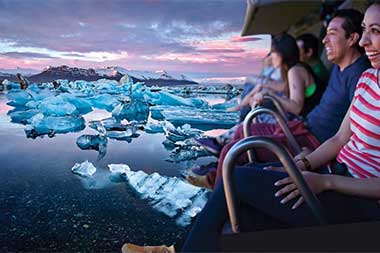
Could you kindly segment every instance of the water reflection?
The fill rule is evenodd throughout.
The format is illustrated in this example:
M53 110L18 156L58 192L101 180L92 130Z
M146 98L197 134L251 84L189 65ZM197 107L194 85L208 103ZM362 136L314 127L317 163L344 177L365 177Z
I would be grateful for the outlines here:
M89 146L83 150L77 146L78 139L85 135L100 136L100 132L87 126L90 121L98 121L111 117L112 113L97 109L83 116L86 128L80 131L63 134L57 134L52 138L42 136L35 139L25 138L24 125L12 123L6 113L13 108L8 106L4 95L0 95L0 138L1 142L0 151L1 168L0 173L0 198L1 202L0 251L83 251L83 249L93 249L97 251L118 251L126 239L142 244L148 241L157 244L180 243L188 228L177 227L175 220L156 211L150 206L148 201L139 199L136 192L123 181L110 180L108 164L128 164L132 171L143 171L148 174L155 172L170 177L179 177L182 171L196 164L204 164L215 160L214 157L206 156L193 160L183 160L171 155L180 153L181 148L192 145L185 142L174 146L173 150L167 150L163 144L167 139L164 133L152 134L139 130L140 137L131 139L131 143L107 138L105 150L100 156L101 142L98 147ZM91 161L98 170L92 179L84 179L74 174L70 170L76 162ZM210 95L207 102L214 104L226 101L223 96ZM215 135L224 130L213 130L205 133ZM149 123L155 122L148 118Z

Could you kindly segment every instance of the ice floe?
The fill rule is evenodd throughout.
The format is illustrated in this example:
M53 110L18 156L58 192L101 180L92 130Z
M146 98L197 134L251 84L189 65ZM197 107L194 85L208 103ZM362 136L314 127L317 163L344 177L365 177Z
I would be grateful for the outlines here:
M153 208L163 213L168 216L176 219L176 223L181 226L186 226L190 224L193 217L195 217L202 209L206 203L208 198L208 191L204 189L193 186L176 177L170 177L162 176L157 173L148 174L142 171L131 171L128 165L122 164L109 164L108 167L112 173L117 173L121 175L125 175L125 177L130 186L134 188L138 192L140 197L144 199L148 199Z
M86 160L86 161L81 163L77 163L71 168L72 172L81 176L86 177L91 177L96 171L96 167L90 162Z

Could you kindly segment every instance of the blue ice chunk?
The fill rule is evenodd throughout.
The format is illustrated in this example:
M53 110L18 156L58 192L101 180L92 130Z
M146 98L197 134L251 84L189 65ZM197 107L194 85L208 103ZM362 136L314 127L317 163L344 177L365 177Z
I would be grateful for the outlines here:
M224 110L209 109L203 108L199 108L180 106L155 106L151 107L151 111L156 111L155 115L161 114L165 120L169 121L175 125L181 125L187 123L193 127L205 130L219 128L223 128L225 129L230 128L235 125L239 122L239 112L227 112Z
M185 209L180 217L176 219L176 224L183 227L190 225L193 218L195 218L197 214L201 212L208 200L208 195L203 193L204 192L199 192L191 199L192 203L192 204L186 208Z
M22 90L18 91L10 91L7 93L7 97L10 101L8 104L12 106L22 106L24 105L31 100L32 100L32 96L26 91L25 90Z
M62 98L62 100L70 103L74 105L80 114L82 114L82 115L92 111L92 105L90 102L83 98L78 97L72 94L64 93L66 94L61 94L58 96L56 97Z
M42 83L38 86L42 89L54 89L54 85L53 84L48 82L43 82L45 83Z
M130 128L136 128L136 130L138 126L136 121L132 121L127 123L121 123L121 121L113 117L108 117L110 118L103 119L100 121L91 121L89 122L89 126L94 129L101 133L106 133L106 131L122 131L126 130Z
M182 141L189 138L195 138L200 136L200 135L204 132L198 129L193 129L189 124L185 124L181 127L176 127L168 121L164 121L163 123L163 127L165 134L166 138L174 142L181 141Z
M176 143L167 139L165 139L162 143L166 150L167 150L169 151L174 149L178 146L175 144Z
M132 121L131 123L125 124L118 123L111 125L107 125L106 127L107 131L106 136L113 139L124 140L130 140L132 136L133 137L137 137L140 135L137 133L138 127L138 125L136 121Z
M35 137L41 135L47 134L62 133L73 132L78 131L84 129L85 125L85 122L82 116L77 115L75 116L44 116L41 112L31 118L31 124L26 126L25 132L28 137Z
M92 163L87 160L85 162L81 163L77 163L71 168L72 172L79 175L83 177L90 177L96 172L96 168Z
M8 91L9 90L21 90L21 87L19 83L13 82L10 81L6 79L6 81L5 79L2 83Z
M133 84L133 79L127 74L126 74L122 76L119 82L121 85L126 85L124 84L131 85Z
M130 173L130 167L128 165L122 164L111 164L107 166L109 167L109 169L112 174L122 174L126 175L129 171Z
M204 189L196 187L185 182L176 177L170 177L162 176L157 173L148 174L142 171L135 172L130 170L129 166L124 164L110 164L109 167L111 171L117 171L124 174L129 184L140 194L141 198L149 200L153 208L161 212L170 217L176 218L177 225L186 226L191 223L191 219L197 215L202 209L206 203L208 198L208 191Z
M171 93L180 94L190 94L194 93L207 94L224 94L228 95L235 96L240 93L239 89L230 85L222 86L202 86L196 85L198 86L188 86L184 87L180 86L168 87L168 89Z
M147 133L153 134L158 133L164 133L163 125L160 123L156 123L156 124L149 122L144 126L144 131Z
M68 80L60 79L59 80L55 80L58 82L59 86L57 89L58 91L66 93L70 91L71 89L70 84L69 86L69 82Z
M192 100L188 99L172 94L171 94L167 92L162 91L158 92L158 98L152 97L152 102L157 105L163 105L182 106L187 106L191 107L195 106Z
M232 99L234 100L231 100L227 102L215 104L211 106L210 107L215 110L224 110L224 111L228 109L228 108L235 107L237 106L238 102L236 99Z
M108 118L101 121L90 121L89 124L90 127L96 130L102 135L104 135L112 139L123 140L127 140L129 143L132 139L132 137L138 137L139 135L137 131L139 127L138 123L136 121L132 121L126 124L123 124L119 121L112 117Z
M128 103L121 103L115 107L113 111L112 112L113 117L114 117L119 120L123 119L127 119L129 121L136 121L144 123L147 121L149 114L149 104L141 100L134 99Z
M178 163L178 162L194 160L200 157L206 156L210 156L210 154L207 150L202 147L201 147L194 142L193 139L187 139L184 141L180 141L175 143L175 147L171 152L168 159L166 159L167 161L172 162Z
M164 116L162 115L161 111L163 111L163 107L168 107L166 106L151 106L150 108L151 116L153 119L158 120L164 120Z
M94 88L94 84L90 82L82 80L77 80L75 81L69 83L69 84L71 88L78 90L83 90L90 89Z
M36 101L32 100L28 102L24 105L28 108L35 109L36 109L41 102L42 101Z
M30 123L31 118L40 112L38 111L40 110L33 109L29 109L31 110L11 111L8 114L8 115L11 119L12 122L24 124Z
M43 99L39 105L38 104L37 109L45 115L57 116L76 115L78 114L78 111L77 111L75 106L72 104L63 100L62 97L50 97Z
M107 131L102 122L103 121L91 121L88 123L89 127L90 127L96 130L100 135L105 136Z
M118 82L114 80L100 79L92 83L94 85L96 90L100 93L118 94L119 92Z
M33 83L29 85L26 90L28 90L30 92L39 92L40 90L39 86L35 83Z
M189 99L194 107L201 108L207 108L208 106L208 102L202 99L196 98L189 98Z
M56 95L56 91L51 90L47 89L39 89L37 85L30 87L33 88L34 86L34 89L32 89L28 90L29 93L32 97L34 101L37 101L42 100L49 97L54 97ZM29 87L27 88L29 89Z
M94 150L98 151L98 160L102 159L106 154L107 147L107 143L108 141L106 137L101 135L80 135L82 136L78 137L76 143L79 148L83 150Z
M131 137L135 135L136 137L136 135L133 131L133 129L126 129L128 130L120 131L107 131L106 136L112 139L123 140L127 140L131 141L132 139Z
M99 95L88 98L89 101L91 102L92 106L100 109L104 109L110 112L118 105L120 104L120 102L116 97L109 94L103 94Z

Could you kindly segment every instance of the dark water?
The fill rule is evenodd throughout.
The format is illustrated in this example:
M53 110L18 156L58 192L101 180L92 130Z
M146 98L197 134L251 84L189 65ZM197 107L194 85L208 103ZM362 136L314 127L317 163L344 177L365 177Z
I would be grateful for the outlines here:
M83 134L97 134L89 128L77 133L59 134L52 138L27 139L24 133L24 125L10 123L6 113L11 107L7 107L5 95L0 93L0 237L0 252L28 252L34 251L57 252L77 252L96 251L119 252L123 243L128 242L143 244L181 244L189 227L183 228L176 225L175 220L156 211L148 204L148 200L143 200L124 182L117 183L109 181L108 163L127 163L133 171L142 170L148 173L156 171L162 175L177 176L189 165L185 163L174 164L164 161L169 155L161 143L166 137L162 134L147 134L143 132L130 143L124 141L108 140L107 155L101 160L97 162L97 152L92 150L80 150L76 145L76 138ZM86 161L92 162L97 168L95 184L91 185L70 171L74 163ZM86 120L99 119L110 116L102 111L97 111L85 116ZM199 158L195 163L204 163L215 159L210 157ZM212 99L223 99L210 97Z

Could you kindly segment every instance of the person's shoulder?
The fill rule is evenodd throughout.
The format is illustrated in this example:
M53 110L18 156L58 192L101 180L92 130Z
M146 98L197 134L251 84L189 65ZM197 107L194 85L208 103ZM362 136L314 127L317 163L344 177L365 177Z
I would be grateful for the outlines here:
M361 74L360 79L362 81L367 80L371 80L376 83L377 83L377 71L379 71L373 68L370 68L366 70Z
M351 70L346 72L349 72L347 73L359 72L361 73L370 68L371 68L371 65L367 57L367 56L364 55L360 57L352 64L351 65L349 69Z
M306 68L305 64L299 63L291 67L288 71L289 74L304 74L308 73L307 66Z

